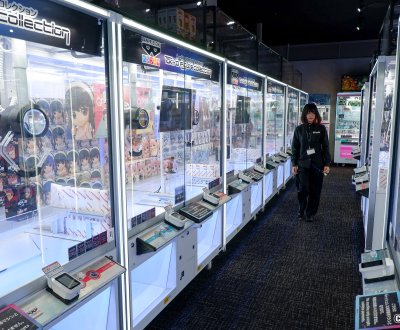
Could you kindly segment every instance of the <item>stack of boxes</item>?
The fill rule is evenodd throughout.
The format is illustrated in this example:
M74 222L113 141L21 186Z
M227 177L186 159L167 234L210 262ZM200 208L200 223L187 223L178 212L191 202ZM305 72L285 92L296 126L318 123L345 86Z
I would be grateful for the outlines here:
M179 8L168 8L166 9L160 9L158 12L158 24L165 29L185 38L194 41L196 38L196 17L190 14Z

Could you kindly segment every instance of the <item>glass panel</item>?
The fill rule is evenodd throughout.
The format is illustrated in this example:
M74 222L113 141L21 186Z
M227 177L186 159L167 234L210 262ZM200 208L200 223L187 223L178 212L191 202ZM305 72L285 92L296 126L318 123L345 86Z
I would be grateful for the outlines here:
M368 154L367 161L366 159L368 165L371 165L372 149L374 133L375 109L376 111L376 76L372 76L371 79L371 90L370 111L369 131L368 146Z
M363 141L363 139L362 132L364 128L363 126L363 122L366 114L365 109L366 96L367 97L366 93L365 84L361 91L361 112L360 119L359 138L359 143L362 147Z
M335 161L339 163L346 161L356 163L351 153L352 148L359 143L360 116L361 110L361 94L357 92L353 93L337 93L337 105L335 131Z
M283 149L284 141L284 119L285 97L285 86L269 81L268 82L266 100L266 143L265 154L272 155L277 153Z
M124 78L125 148L125 161L127 192L128 217L129 221L127 230L163 212L165 206L179 204L201 193L210 181L220 177L220 128L221 90L219 82L187 74L185 68L174 72L166 70L163 61L158 67L124 62L123 67ZM174 48L143 37L148 43L161 44L160 53L165 48L171 53ZM128 38L141 40L142 36L130 31L126 31Z
M285 142L286 146L290 148L295 128L296 128L299 122L299 92L289 87L288 90L288 96L287 121L287 125L286 138Z
M249 137L247 149L247 168L253 166L262 155L263 118L262 114L263 110L263 93L259 91L249 89L247 94L251 101L250 104L250 123L248 128L249 130Z
M395 81L394 83L395 73L395 62L393 61L386 64L384 87L384 103L382 120L381 129L380 142L380 146L378 172L378 189L386 189L387 185L388 178L389 162L389 150L392 124L391 120L392 118L393 96Z
M300 99L299 116L298 115L299 119L301 115L301 113L304 107L307 103L307 94L301 93L300 91ZM298 120L300 121L300 119Z
M110 206L106 84L104 59L57 48L4 37L10 48L0 52L1 84L0 101L1 105L0 144L0 240L0 296L43 275L42 267L56 261L63 264L107 241L107 233L112 227Z
M263 94L261 90L255 90L247 87L247 78L239 77L240 72L231 70L239 75L236 78L241 82L237 85L231 84L226 85L226 96L228 112L227 115L227 143L228 147L227 160L227 172L233 170L236 172L246 169L255 164L257 159L262 157L262 122Z

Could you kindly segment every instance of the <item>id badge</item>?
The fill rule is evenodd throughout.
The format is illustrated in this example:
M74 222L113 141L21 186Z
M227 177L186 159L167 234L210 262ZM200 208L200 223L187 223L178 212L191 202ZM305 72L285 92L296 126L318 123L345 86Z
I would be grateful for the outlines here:
M311 155L315 154L315 149L313 148L307 150L307 155Z

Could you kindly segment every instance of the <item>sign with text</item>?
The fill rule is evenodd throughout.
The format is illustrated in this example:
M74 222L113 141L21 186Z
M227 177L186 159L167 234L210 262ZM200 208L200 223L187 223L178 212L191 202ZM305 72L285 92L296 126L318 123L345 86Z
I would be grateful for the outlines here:
M378 329L382 330L389 329L400 329L400 315L399 292L386 292L388 293L383 293L356 297L356 313L355 328L356 330L363 329Z
M263 79L246 71L235 68L228 66L227 78L228 84L242 87L253 90L261 91L263 86Z
M220 77L220 62L207 57L173 45L160 40L155 39L151 37L144 36L128 29L123 29L123 60L127 62L143 65L192 76L202 78L209 79L215 81L219 81Z
M267 83L267 93L272 94L284 94L285 92L285 86L275 82L268 80Z
M39 325L15 305L11 304L0 310L0 329L9 330L9 329L18 330L18 329L31 330L41 329L43 328Z
M37 0L33 1L29 0L20 0L16 1L6 0L0 0L0 35L31 41L56 47L73 50L99 56L101 55L102 37L102 21L97 18L55 3L51 1Z

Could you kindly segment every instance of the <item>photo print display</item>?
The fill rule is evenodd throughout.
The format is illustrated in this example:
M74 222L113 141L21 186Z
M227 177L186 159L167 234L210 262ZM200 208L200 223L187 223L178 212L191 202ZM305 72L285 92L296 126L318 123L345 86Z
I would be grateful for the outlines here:
M187 130L191 129L192 123L192 91L189 89L171 86L163 86L161 95L160 120L159 132L168 132L182 130Z
M251 98L245 96L237 95L236 107L235 124L248 124L250 121L250 104Z

